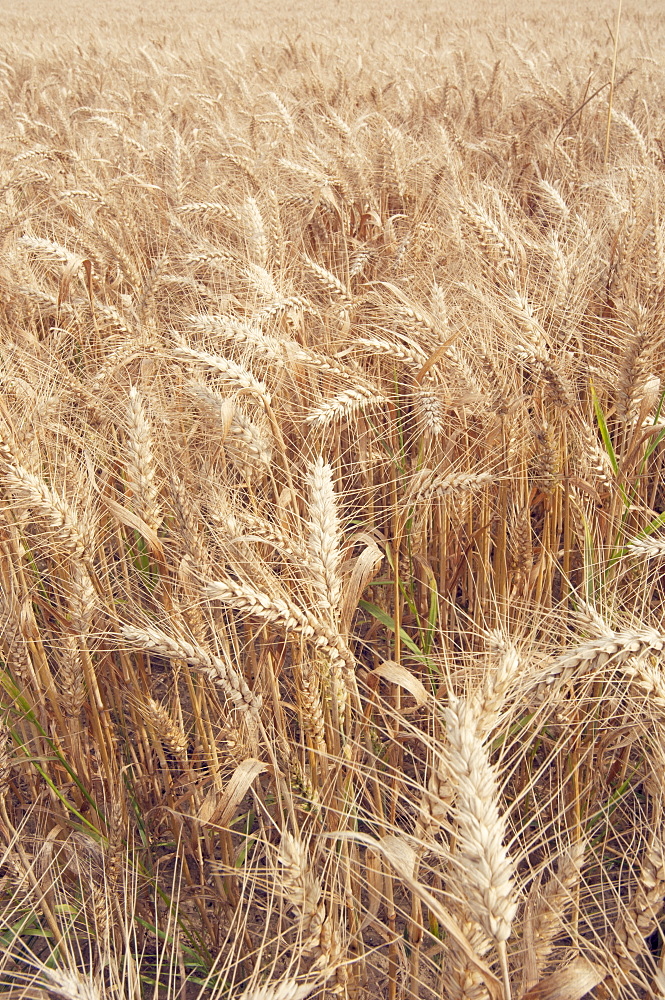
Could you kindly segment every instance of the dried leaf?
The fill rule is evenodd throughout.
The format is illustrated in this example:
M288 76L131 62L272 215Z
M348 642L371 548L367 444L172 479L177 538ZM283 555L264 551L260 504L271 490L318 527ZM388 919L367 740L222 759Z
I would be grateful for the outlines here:
M534 987L524 994L522 1000L580 1000L605 978L607 970L591 962L581 955L565 968L561 969L539 981Z
M248 758L237 766L222 793L216 788L210 791L199 808L197 816L200 822L214 824L224 827L230 822L237 807L258 775L262 773L268 769L268 763L252 758Z
M408 878L414 879L417 860L417 855L415 850L409 846L403 838L393 835L385 835L380 842L384 854L389 862L400 876Z
M120 523L139 532L148 544L152 553L163 561L164 557L164 552L162 544L155 530L151 527L139 516L107 496L100 494L103 502L109 510Z
M372 671L372 675L377 675L391 683L396 684L410 692L413 696L418 707L420 707L427 702L428 696L427 692L422 682L407 669L393 660L387 660Z
M350 539L351 542L367 542L366 546L354 562L350 577L344 588L344 597L341 610L341 622L343 630L348 630L357 607L360 596L373 578L383 559L383 553L372 536L364 532L359 532Z

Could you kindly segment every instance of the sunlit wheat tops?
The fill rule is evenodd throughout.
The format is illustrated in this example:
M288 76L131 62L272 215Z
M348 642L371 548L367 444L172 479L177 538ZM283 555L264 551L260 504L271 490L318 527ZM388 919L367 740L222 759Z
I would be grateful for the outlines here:
M90 5L5 4L0 87L0 995L88 1000L453 1000L665 1000L663 765L665 758L665 214L665 22L653 4L614 5L613 30L575 5L470 4L463 20L430 4L311 4L305 24L295 4L187 4Z

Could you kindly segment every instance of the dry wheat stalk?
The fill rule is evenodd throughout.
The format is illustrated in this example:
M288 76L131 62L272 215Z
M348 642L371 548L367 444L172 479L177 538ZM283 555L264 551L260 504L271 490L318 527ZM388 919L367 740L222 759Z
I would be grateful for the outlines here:
M476 203L467 202L460 205L460 215L472 230L481 248L490 258L499 272L504 274L512 281L516 280L524 265L524 256L514 242L487 213L484 208Z
M19 240L20 244L40 261L78 269L82 265L83 261L81 257L73 253L63 246L51 240L24 235Z
M323 290L327 292L331 297L347 304L351 304L351 295L345 285L330 271L306 255L306 253L303 257L303 262L307 270L316 278Z
M304 732L311 739L314 749L321 753L326 752L327 748L325 733L325 720L319 692L320 680L319 675L313 664L306 658L299 665L298 697L301 707L301 715Z
M552 183L543 178L538 180L538 188L540 193L543 197L543 202L547 203L547 211L556 217L557 221L564 220L568 217L570 210L563 197L557 187Z
M243 219L241 214L223 203L210 201L211 202L194 202L179 205L176 210L178 215L188 217L203 215L217 219L222 219L239 227L243 225Z
M259 298L265 300L270 305L282 299L273 277L271 273L265 267L250 261L244 270L244 276L249 283L258 294Z
M264 333L259 327L230 315L207 313L186 315L180 323L189 331L202 335L216 341L220 341L230 348L240 347L272 362L280 362L284 348L282 340Z
M214 423L222 430L224 445L234 463L243 474L262 475L269 469L272 459L272 442L269 429L264 423L260 424L245 414L240 407L199 383L193 383L190 387L191 392Z
M206 539L201 529L199 512L192 501L184 482L172 476L171 490L178 528L177 537L189 560L192 567L197 567L199 572L211 572L211 558L207 548Z
M26 685L34 673L28 645L26 638L22 633L19 623L21 617L21 613L16 603L9 600L3 595L4 599L0 613L0 636L4 648L2 655L6 668L20 685Z
M227 514L219 519L225 526L232 540L239 539L246 541L254 540L268 542L282 554L300 566L307 565L308 559L307 549L299 540L286 534L274 524L252 516L243 511L241 518L235 514Z
M341 357L350 350L374 355L383 356L396 360L417 371L421 369L428 359L426 352L421 350L416 344L406 347L399 343L393 343L378 337L357 337L352 346L336 356Z
M418 839L434 839L442 830L446 830L450 825L449 815L455 796L455 789L451 776L447 759L436 757L431 764L426 789L423 790L415 833Z
M643 383L647 352L651 350L654 336L647 310L640 302L625 308L622 320L626 328L625 347L621 358L616 388L617 413L625 421L631 420L636 414L640 388Z
M256 200L253 196L249 195L245 200L243 206L243 213L245 221L245 231L247 235L249 245L253 250L256 261L259 265L265 265L268 259L268 237L262 213Z
M516 354L522 360L534 361L551 371L551 366L549 360L549 345L546 333L527 297L515 288L507 288L504 293L503 299L511 315L517 322L519 331L522 335L516 342Z
M420 432L428 439L436 439L444 435L447 430L447 416L446 407L439 388L433 380L425 379L414 392L413 400Z

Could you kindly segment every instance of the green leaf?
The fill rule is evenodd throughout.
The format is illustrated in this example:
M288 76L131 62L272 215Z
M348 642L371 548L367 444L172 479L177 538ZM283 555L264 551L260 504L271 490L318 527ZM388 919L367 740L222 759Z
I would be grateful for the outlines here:
M615 475L618 474L619 467L616 455L611 439L605 418L594 388L593 383L591 383L591 391L593 404L596 417L603 441Z
M370 602L361 599L358 606L370 614L394 634L395 632L395 619L382 609ZM431 670L435 669L432 659L423 653L418 646L405 631L404 629L400 628L399 632L401 640L404 645L414 656L418 661L423 663Z

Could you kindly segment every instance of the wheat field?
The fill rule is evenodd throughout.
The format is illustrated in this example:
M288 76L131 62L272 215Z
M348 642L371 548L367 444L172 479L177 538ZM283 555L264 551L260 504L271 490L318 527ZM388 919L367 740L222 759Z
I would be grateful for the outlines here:
M0 987L7 1000L323 1000L552 1000L665 998L665 624L665 411L665 36L657 5L420 4L308 5L112 4L98 7L0 3L4 29L0 57Z

